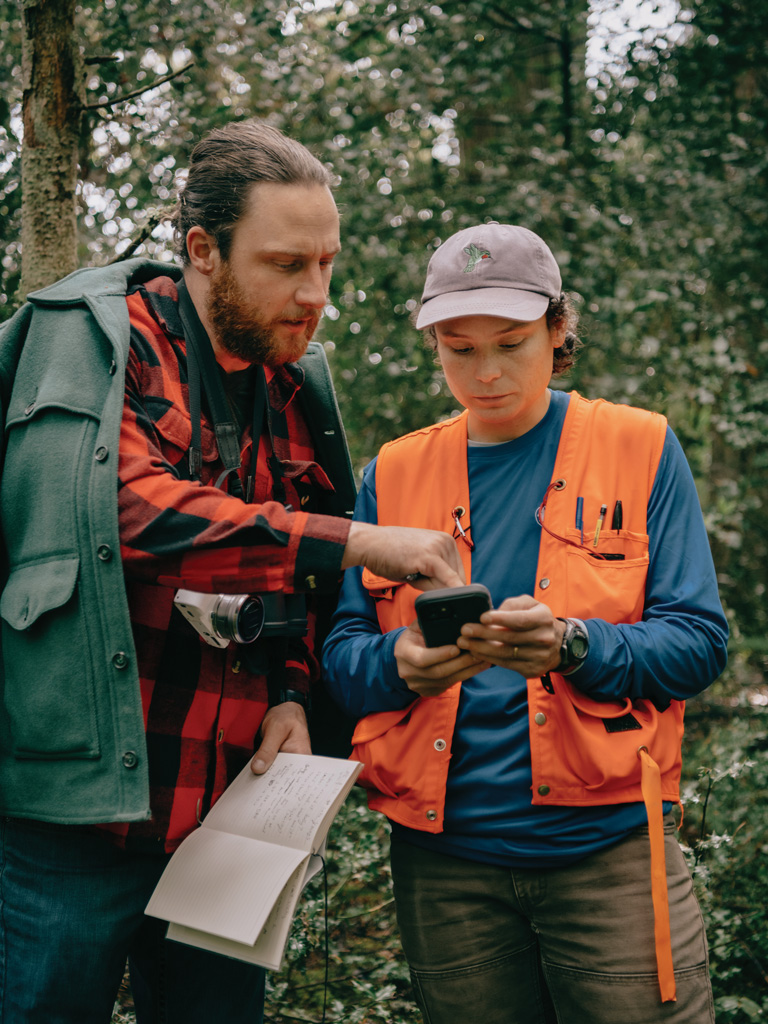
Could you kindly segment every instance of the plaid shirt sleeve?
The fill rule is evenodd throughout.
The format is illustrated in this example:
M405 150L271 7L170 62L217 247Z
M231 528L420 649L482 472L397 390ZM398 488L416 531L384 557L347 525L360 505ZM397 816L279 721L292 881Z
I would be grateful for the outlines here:
M132 328L131 347L126 374L125 403L120 437L118 502L122 560L127 574L145 581L209 592L327 591L334 588L341 573L341 561L350 523L337 518L290 511L274 500L250 505L210 484L220 467L211 430L204 425L204 470L202 482L189 480L186 454L191 437L183 340L169 336L150 314L140 294L128 297ZM293 439L287 427L287 446L312 445L308 438ZM264 453L260 451L258 476L269 476Z

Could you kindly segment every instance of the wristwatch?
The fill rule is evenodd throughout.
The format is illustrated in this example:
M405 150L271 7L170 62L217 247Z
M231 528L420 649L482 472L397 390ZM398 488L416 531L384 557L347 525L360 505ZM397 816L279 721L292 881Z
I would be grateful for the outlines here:
M278 704L282 704L288 702L294 702L300 704L308 717L311 710L311 699L308 693L304 693L295 689L285 688L281 688L279 692Z
M581 620L572 618L562 619L559 620L565 623L565 627L560 650L560 661L554 671L562 675L567 675L581 667L589 653L589 638L587 628Z

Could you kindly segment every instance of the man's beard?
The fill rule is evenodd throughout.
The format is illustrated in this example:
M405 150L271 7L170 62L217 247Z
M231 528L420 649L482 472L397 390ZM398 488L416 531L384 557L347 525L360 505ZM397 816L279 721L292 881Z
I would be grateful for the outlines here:
M292 319L310 317L304 332L289 337L282 345L275 336L275 332L283 320L292 318L284 314L271 320L265 320L259 314L259 309L247 299L227 261L223 261L218 270L211 276L207 304L207 314L217 342L228 354L249 363L275 367L297 360L304 354L321 318L319 310L302 311Z

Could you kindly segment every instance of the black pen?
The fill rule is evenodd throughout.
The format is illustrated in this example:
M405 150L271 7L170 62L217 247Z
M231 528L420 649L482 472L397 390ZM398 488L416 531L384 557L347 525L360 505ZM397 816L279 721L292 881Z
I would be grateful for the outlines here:
M613 513L611 527L612 530L618 531L622 529L623 521L622 503L620 499L615 502Z

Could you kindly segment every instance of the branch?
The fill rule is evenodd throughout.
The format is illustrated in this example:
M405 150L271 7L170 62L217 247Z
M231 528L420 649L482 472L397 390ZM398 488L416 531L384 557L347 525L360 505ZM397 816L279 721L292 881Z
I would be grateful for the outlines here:
M91 55L93 56L83 58L83 63L87 65L93 65L104 64L114 62L120 58L115 54L106 54L104 55Z
M91 110L106 109L113 108L119 104L127 100L143 94L181 75L194 65L195 61L190 61L179 70L170 73L159 78L147 86L135 89L116 98L108 102L101 102L84 104L82 110Z
M160 211L150 216L139 235L133 240L126 250L110 261L110 265L129 259L143 242L150 237L155 227L171 215L167 212Z

